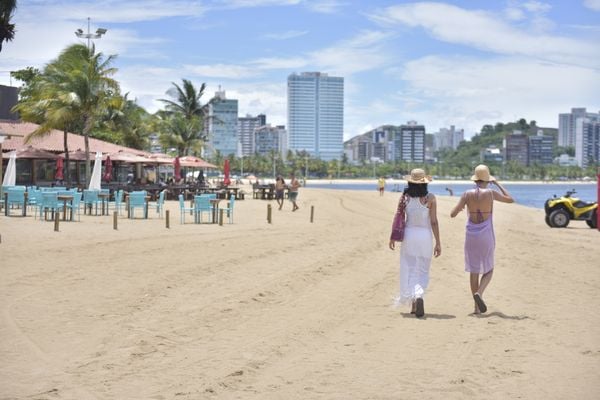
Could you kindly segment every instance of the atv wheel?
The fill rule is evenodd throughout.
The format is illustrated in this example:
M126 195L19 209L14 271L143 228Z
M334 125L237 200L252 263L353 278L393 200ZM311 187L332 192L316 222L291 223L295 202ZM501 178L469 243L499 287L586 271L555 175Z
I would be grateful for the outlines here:
M566 228L570 221L570 217L567 211L566 211L562 209L559 209L552 212L549 217L549 221L551 225L551 226L559 228Z
M549 215L546 215L545 217L545 221L548 226L552 228L553 227L555 226L551 223Z
M587 225L591 228L594 229L598 228L597 227L597 211L595 210L592 214L590 219L586 220Z

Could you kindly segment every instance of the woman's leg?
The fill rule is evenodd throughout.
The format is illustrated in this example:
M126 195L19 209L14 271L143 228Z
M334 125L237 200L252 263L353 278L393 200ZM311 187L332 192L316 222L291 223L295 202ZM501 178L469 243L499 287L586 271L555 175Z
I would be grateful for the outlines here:
M470 286L472 294L473 295L478 292L479 288L479 274L477 273L470 273ZM474 314L479 314L480 312L478 308L476 303L474 303Z

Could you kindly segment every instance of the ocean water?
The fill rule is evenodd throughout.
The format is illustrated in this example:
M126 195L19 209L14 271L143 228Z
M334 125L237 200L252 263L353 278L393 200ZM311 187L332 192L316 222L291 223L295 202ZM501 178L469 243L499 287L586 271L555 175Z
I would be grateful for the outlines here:
M583 201L590 202L597 202L597 185L595 181L588 183L578 183L574 184L562 183L534 183L530 184L518 183L501 183L510 193L518 204L535 208L543 208L545 201L555 195L559 197L565 194L567 190L575 190L576 194L572 195ZM308 187L327 189L350 190L359 190L378 191L375 179L372 183L365 183L309 182ZM441 183L431 182L428 187L429 191L437 195L448 195L449 193L445 188L450 188L453 192L453 196L460 196L465 191L475 187L470 183L449 183L447 182ZM402 191L407 183L404 182L400 183L390 183L386 184L386 192Z

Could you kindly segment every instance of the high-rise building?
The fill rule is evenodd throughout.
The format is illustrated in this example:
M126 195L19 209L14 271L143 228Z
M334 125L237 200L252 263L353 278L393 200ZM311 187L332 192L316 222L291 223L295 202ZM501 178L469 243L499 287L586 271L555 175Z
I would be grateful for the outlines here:
M266 125L266 117L263 113L256 116L246 115L247 116L238 118L238 138L241 149L241 156L249 156L255 153L254 134L256 128Z
M264 125L255 129L254 133L255 151L259 155L267 156L273 153L278 154L283 159L285 159L287 151L287 133L284 126L277 126L273 127L269 125Z
M399 161L422 163L425 161L425 127L422 125L418 125L416 121L408 121L407 124L400 126L400 132L395 135L393 148L394 150L394 154L393 159Z
M553 163L554 153L554 139L552 136L544 135L543 130L539 129L537 135L529 136L529 144L528 165L532 166L533 164L544 165L548 165Z
M576 129L575 157L577 161L577 165L584 168L594 164L598 165L600 162L600 120L596 120L587 118L580 118L577 120Z
M12 108L17 104L18 100L18 88L16 87L0 85L0 119L5 120L18 120L19 118L18 114L11 111Z
M290 150L299 151L305 150L312 156L327 160L337 159L341 158L343 145L344 108L344 81L342 77L331 77L324 73L316 72L306 72L299 74L291 74L288 78L288 137Z
M507 162L513 161L523 166L527 166L528 164L529 140L527 135L525 135L520 131L514 131L513 134L509 134L505 136L503 146L504 144L504 160Z
M238 148L237 126L238 124L238 100L230 99L226 99L225 91L218 90L216 93L209 106L207 122L208 139L207 154L211 155L218 150L224 157L232 154L236 155Z
M586 111L586 108L572 108L570 113L563 113L559 114L558 146L565 147L574 147L576 144L576 128L577 120L581 118L586 118L592 121L596 121L600 120L600 113L591 113Z
M455 150L457 149L459 144L464 140L464 129L456 129L454 125L451 125L449 129L447 128L441 128L438 132L433 135L435 136L434 143L434 150L437 151L446 148L451 148Z

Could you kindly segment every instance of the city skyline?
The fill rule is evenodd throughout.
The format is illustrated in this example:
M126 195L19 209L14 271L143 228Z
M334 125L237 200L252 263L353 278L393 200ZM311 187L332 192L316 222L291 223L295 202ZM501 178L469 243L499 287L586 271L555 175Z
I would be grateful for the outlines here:
M0 58L0 84L10 85L11 81L8 72L30 66L41 68L70 44L87 42L74 36L77 29L87 30L87 18L91 17L91 32L100 27L109 29L102 38L94 41L99 52L118 55L114 64L122 90L152 113L162 106L156 99L164 98L172 82L180 84L183 78L191 80L196 87L208 83L203 100L208 101L221 85L228 98L239 100L239 116L265 114L273 125L287 125L286 102L286 78L292 73L317 71L345 78L344 141L382 125L401 125L414 119L431 133L452 125L465 130L465 138L470 138L485 124L513 121L522 118L537 120L539 126L558 127L558 114L583 106L594 113L600 111L600 48L596 45L600 36L600 0L524 1L473 2L466 0L431 2L332 0L218 0L204 1L178 0L163 2L151 0L65 1L18 1L13 21L17 30L14 41L5 43Z

